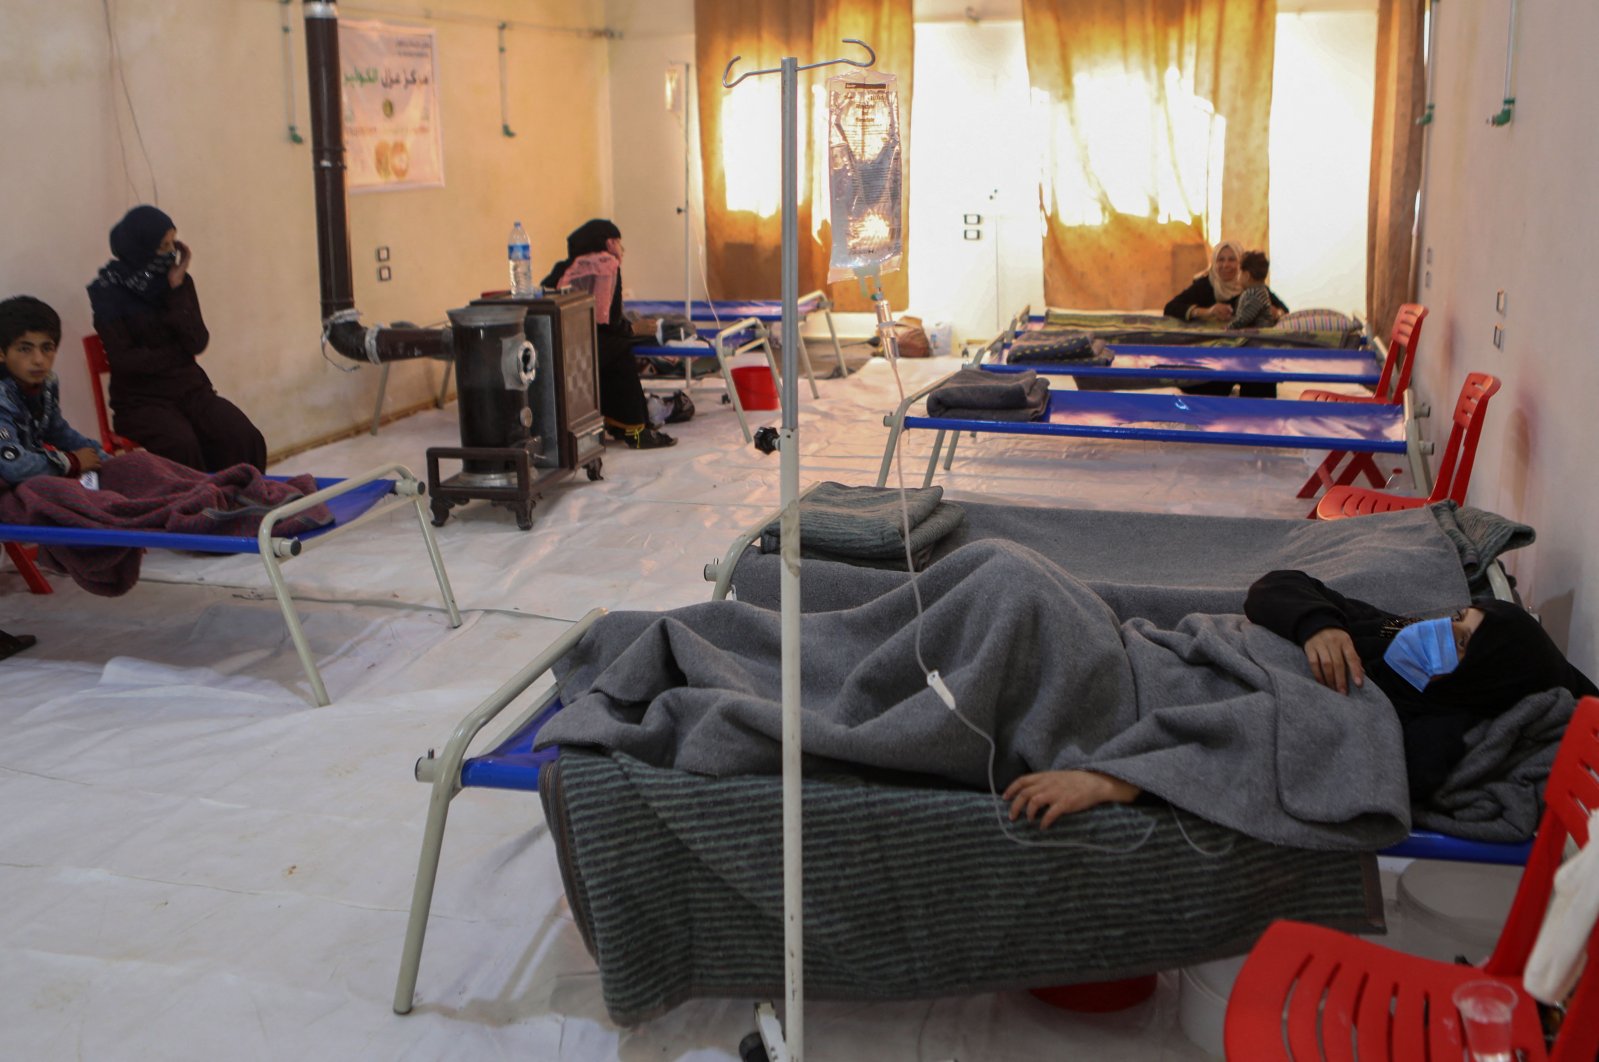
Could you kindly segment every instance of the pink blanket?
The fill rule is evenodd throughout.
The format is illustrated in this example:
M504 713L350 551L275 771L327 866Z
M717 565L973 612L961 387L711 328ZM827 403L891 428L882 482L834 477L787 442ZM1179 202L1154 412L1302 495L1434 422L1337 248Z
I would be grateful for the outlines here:
M241 464L214 474L201 473L142 450L109 459L99 472L100 490L89 490L74 478L39 476L11 488L0 480L0 523L59 527L245 536L255 536L268 510L317 490L313 477L300 475L286 482L269 480L251 466ZM42 548L41 553L87 591L106 597L126 593L137 582L143 549L129 547ZM276 533L291 537L333 522L332 514L321 504L277 524Z

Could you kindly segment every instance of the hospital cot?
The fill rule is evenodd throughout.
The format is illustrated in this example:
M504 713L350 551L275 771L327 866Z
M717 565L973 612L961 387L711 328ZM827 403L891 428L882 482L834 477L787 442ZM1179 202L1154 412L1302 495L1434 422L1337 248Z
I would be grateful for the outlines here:
M763 320L745 315L714 330L700 330L697 345L675 345L641 344L631 348L635 356L656 360L681 359L683 366L685 388L692 393L695 361L712 358L727 388L727 399L733 406L746 442L752 442L752 436L743 405L731 375L733 358L758 351L763 354L775 385L780 389L780 373L770 342L770 335ZM802 345L800 357L814 399L819 394L808 356Z
M807 824L833 839L810 849L807 892L821 909L807 919L816 944L807 974L807 993L817 998L901 998L1060 983L1164 968L1240 950L1279 912L1298 909L1302 918L1366 932L1380 925L1380 898L1370 854L1300 850L1269 845L1197 819L1184 824L1164 809L1125 820L1109 809L1057 824L1053 837L1079 839L1051 854L1016 849L998 835L988 794L872 785L818 778L807 781ZM768 974L751 968L781 955L770 940L781 877L770 864L780 850L765 833L778 827L776 777L714 779L615 763L606 756L562 750L530 751L541 727L563 707L554 688L519 712L486 753L467 758L466 750L484 727L538 681L604 613L597 609L460 721L440 755L419 759L414 773L432 792L394 1002L397 1014L411 1011L449 803L466 786L541 792L569 901L584 940L599 959L609 1009L617 1022L631 1025L692 995L760 995ZM645 801L622 796L628 771L643 771L646 787L666 785L676 811L712 824L719 836L697 839L695 827L658 821ZM1004 880L1015 888L979 917L988 932L1028 934L1013 947L993 948L972 932L974 902ZM915 846L933 835L972 839L971 852L932 864L914 857ZM1043 935L1023 909L1036 903L1079 929ZM1130 912L1120 896L1130 880L1164 891ZM914 930L901 941L886 913L915 906ZM862 860L837 831L858 829L876 857ZM1244 882L1269 860L1275 887L1263 893ZM606 853L578 854L602 833L619 842ZM573 818L599 814L613 826L598 831L575 826ZM878 911L862 901L885 889L904 891ZM680 910L670 898L685 888L696 894L695 910ZM692 851L705 845L713 868L696 871ZM719 809L740 808L737 823L722 823ZM637 906L670 904L646 919ZM1139 943L1110 949L1110 937ZM627 934L641 939L637 947L618 943ZM1076 902L1052 902L1064 889ZM722 928L705 921L715 909ZM904 945L904 963L890 957Z
M536 683L540 675L572 649L603 612L596 609L462 720L437 758L431 751L416 764L416 778L431 787L430 803L394 1004L397 1013L411 1010L450 800L467 786L542 792L557 845L568 895L586 943L595 950L595 934L607 931L600 924L611 918L610 931L616 932L615 911L594 911L573 848L577 841L569 818L572 801L609 800L602 794L574 794L563 777L568 769L610 794L625 791L625 773L644 768L609 766L604 757L580 754L563 769L557 749L531 751L540 728L562 708L558 689L551 689L520 712L483 754L467 756L468 749L485 726ZM1125 515L1146 523L1172 525L1156 534L1134 533L1122 540L1157 545L1161 538L1192 540L1192 521L1211 521L1219 526L1217 536L1261 563L1260 534L1269 532L1309 559L1339 551L1363 568L1366 583L1334 580L1351 591L1366 592L1366 586L1392 586L1394 571L1430 582L1447 581L1452 566L1454 582L1464 587L1459 560L1435 525L1427 542L1415 541L1432 517L1420 511L1335 525L1317 525L1298 520L1266 520L1243 518L1170 517L1166 514L1082 514L1091 517ZM1386 853L1397 856L1520 864L1526 857L1527 845L1472 842L1419 829ZM625 1015L641 1014L682 992L689 975L664 971L659 984L624 957L621 977L633 993L617 1004ZM613 822L614 830L626 847L607 856L629 867L660 855L665 858L681 858L646 814L640 822ZM666 778L676 806L724 806L730 797L719 781L657 775ZM740 534L722 560L706 567L706 578L717 582L713 597L725 597L748 545L777 514L773 513ZM845 821L859 814L864 797L858 782L841 788L814 784L806 795L808 810L831 803ZM1043 984L1111 976L1112 971L1069 964L1022 980ZM1041 526L1060 527L1061 510L991 506L1025 512ZM1454 601L1464 590L1442 587L1436 600L1423 595L1404 599L1421 607ZM962 945L931 929L921 939L947 945L946 950L960 953ZM1059 540L1077 544L1094 536L1070 525ZM1273 848L1272 861L1310 858L1295 850ZM890 797L901 810L913 807L916 798L899 791ZM737 804L769 780L746 780ZM1337 876L1347 873L1347 867L1317 864L1317 870ZM1300 894L1292 902L1341 904L1327 896L1314 901ZM653 965L671 967L669 955L651 956ZM729 981L710 994L738 994ZM688 947L682 931L671 938L676 949ZM1213 571L1201 580L1209 589L1219 585ZM1230 590L1241 603L1244 584ZM941 830L949 827L941 808L938 819ZM1163 926L1143 926L1158 938ZM978 802L988 799L982 794L965 794ZM1303 565L1329 574L1307 559ZM1176 956L1162 955L1160 962L1175 962ZM754 846L744 837L738 850ZM647 952L654 938L638 946ZM647 893L648 885L638 884L635 890ZM1141 558L1135 556L1129 563L1141 566ZM823 565L806 561L807 569ZM619 807L635 802L620 799ZM1251 533L1239 534L1245 524ZM1397 607L1404 601L1389 599Z
M723 320L753 318L765 326L776 324L782 320L782 300L692 300L687 315L691 321L701 323L712 322L721 330ZM832 314L833 302L826 292L820 289L799 296L796 305L801 326L811 314L819 311L823 314L839 367L839 375L848 377L849 369L841 348ZM627 299L623 309L642 317L663 317L684 314L684 301L659 299Z
M424 505L425 486L403 464L388 464L347 479L317 478L317 491L275 507L263 517L258 533L252 537L125 530L49 527L0 523L0 537L33 593L51 593L51 589L30 558L18 548L22 543L55 547L101 547L174 550L212 554L255 554L261 557L317 707L331 703L296 611L291 592L282 574L281 563L395 509L409 506L414 508L422 536L452 627L460 627L461 619ZM335 518L332 523L292 537L274 535L277 523L317 505L326 505Z
M890 429L876 485L885 485L903 432L915 429L936 431L923 485L932 483L946 435L955 433L944 467L949 470L960 432L1113 439L1407 454L1419 482L1425 481L1420 457L1430 448L1417 437L1406 406L1349 405L1288 400L1103 392L1051 391L1045 419L1034 421L1005 421L908 415L911 407L953 376L941 379L907 396L883 422Z

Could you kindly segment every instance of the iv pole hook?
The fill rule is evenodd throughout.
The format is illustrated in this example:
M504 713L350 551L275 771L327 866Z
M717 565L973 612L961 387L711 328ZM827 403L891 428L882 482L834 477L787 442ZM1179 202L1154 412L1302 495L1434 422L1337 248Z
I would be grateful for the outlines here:
M875 50L863 41L853 38L847 38L842 43L858 45L866 50L868 57L864 62L843 57L797 67L799 71L839 64L845 64L863 68L869 68L875 65L876 57ZM729 60L725 69L722 81L724 88L730 89L749 77L780 72L779 68L774 68L745 72L732 81L728 80L736 63L741 59L742 55L736 55Z

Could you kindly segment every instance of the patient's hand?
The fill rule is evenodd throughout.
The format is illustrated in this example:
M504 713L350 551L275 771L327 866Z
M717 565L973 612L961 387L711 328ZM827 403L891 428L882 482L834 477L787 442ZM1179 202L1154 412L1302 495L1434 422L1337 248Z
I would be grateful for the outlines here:
M1013 781L1003 793L1003 798L1010 801L1010 818L1013 822L1024 815L1030 822L1042 811L1040 829L1046 829L1062 815L1087 809L1105 803L1129 803L1138 797L1141 791L1137 786L1095 771L1073 769L1038 772L1022 776Z
M103 466L97 452L91 448L81 448L73 452L78 462L80 473L98 470Z
M1329 627L1318 632L1305 641L1304 648L1313 675L1318 682L1340 693L1347 693L1349 680L1358 688L1364 685L1363 666L1349 633L1341 628Z

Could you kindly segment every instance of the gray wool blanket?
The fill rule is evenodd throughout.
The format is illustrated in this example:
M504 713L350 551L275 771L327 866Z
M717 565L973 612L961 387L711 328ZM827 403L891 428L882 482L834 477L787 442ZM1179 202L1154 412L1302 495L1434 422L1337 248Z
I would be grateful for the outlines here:
M1137 619L1122 625L1092 589L1025 546L987 540L962 548L927 569L918 582L926 612L918 632L912 588L906 584L858 608L803 616L803 745L814 766L837 763L938 778L980 791L988 788L989 746L942 704L917 665L916 648L941 673L966 721L994 741L997 787L1028 771L1086 766L1122 778L1196 815L1271 843L1308 848L1377 849L1402 837L1410 826L1397 717L1373 684L1345 697L1316 684L1298 647L1236 616L1191 616L1169 631ZM616 613L602 619L557 668L567 707L544 727L538 743L616 750L651 764L715 776L773 773L780 767L780 636L776 613L738 602L712 602L661 613Z
M1455 545L1427 510L1413 510L1339 521L1230 517L1030 507L962 501L967 520L934 550L934 559L974 541L1001 540L1026 544L1092 588L1121 620L1142 616L1168 627L1190 613L1241 613L1248 587L1265 572L1278 569L1304 570L1342 593L1399 614L1436 614L1468 604L1469 594ZM904 583L905 575L809 561L801 569L803 609L821 611L856 607ZM739 601L776 609L780 570L775 559L746 552L733 581Z
M1019 373L994 373L968 367L959 370L928 394L926 401L927 412L930 417L1011 421L1027 421L1041 418L1048 405L1050 381L1030 370Z
M850 486L824 481L805 493L800 502L800 536L802 557L885 564L904 570L906 562L906 536L904 531L907 515L910 523L909 547L920 568L934 546L960 526L965 516L961 507L942 501L943 489L937 486L907 491L903 506L898 491L866 486ZM780 520L773 520L763 531L759 545L763 553L776 553L781 547Z
M1542 793L1566 727L1574 711L1575 699L1568 690L1558 689L1528 696L1507 711L1477 725L1465 734L1466 752L1437 791L1412 810L1416 827L1474 840L1494 842L1519 842L1534 835L1543 810Z
M1305 850L1271 845L1159 804L1095 808L1063 819L1042 834L1029 824L1001 827L989 795L967 790L862 783L847 777L808 777L804 785L806 995L817 999L882 1000L924 998L1131 977L1244 952L1274 918L1293 918L1360 933L1382 928L1382 904L1373 855ZM716 778L648 766L630 757L566 750L540 773L540 790L573 918L600 969L606 1011L621 1026L642 1022L691 997L760 998L781 995L783 923L780 778L771 775ZM1023 847L1010 838L1045 842L1053 847Z
M1451 499L1428 506L1443 533L1457 549L1460 562L1474 599L1492 595L1488 583L1488 569L1502 553L1530 545L1536 540L1534 528L1481 509L1460 506Z

